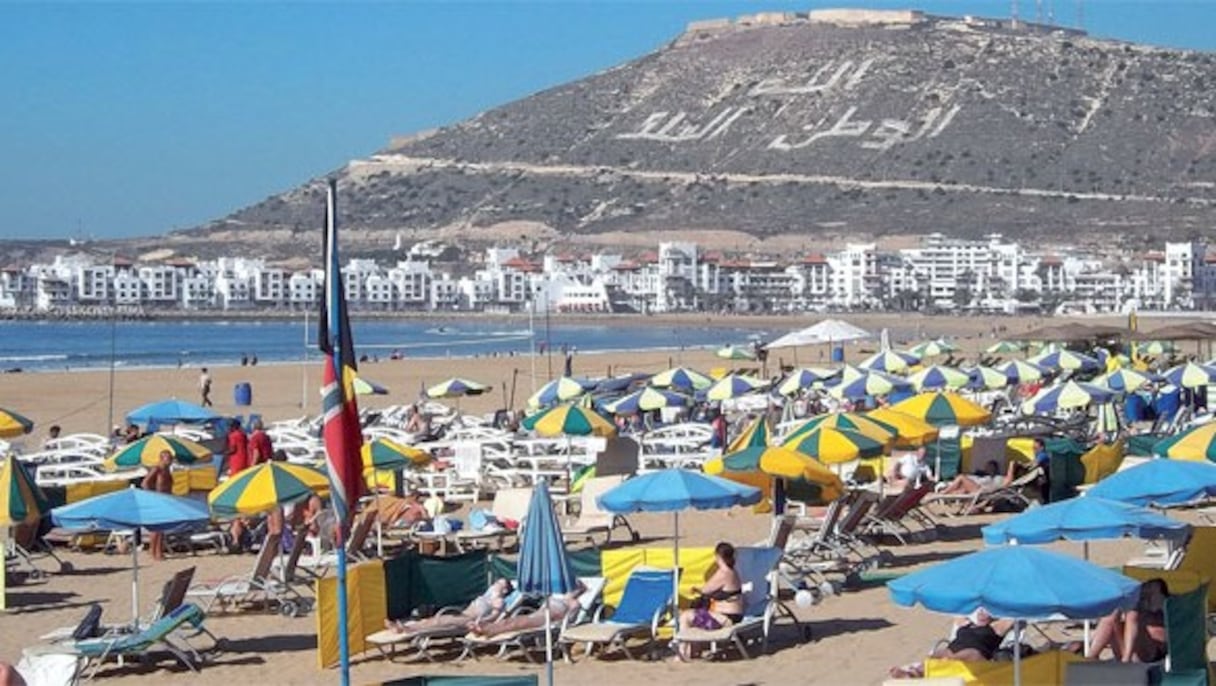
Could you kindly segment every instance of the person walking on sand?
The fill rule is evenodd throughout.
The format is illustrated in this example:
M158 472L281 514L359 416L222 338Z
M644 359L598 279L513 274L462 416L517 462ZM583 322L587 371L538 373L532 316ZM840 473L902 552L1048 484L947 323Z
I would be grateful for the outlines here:
M213 404L210 397L212 384L212 379L206 367L201 369L199 380L199 386L201 397L201 404L205 407L211 407Z
M162 450L159 455L157 465L150 470L142 481L141 486L144 490L167 494L171 494L173 482L170 467L172 460L172 453L167 450ZM149 551L153 559L158 561L164 559L164 532L151 532L149 539Z

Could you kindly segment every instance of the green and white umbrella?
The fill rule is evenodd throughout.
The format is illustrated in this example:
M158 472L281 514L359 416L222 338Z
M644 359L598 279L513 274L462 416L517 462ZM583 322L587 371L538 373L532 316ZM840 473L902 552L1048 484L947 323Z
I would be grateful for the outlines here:
M1006 355L1020 353L1025 349L1023 345L1017 342L1013 341L1002 340L987 347L984 351L988 354L997 355Z
M910 348L906 351L920 358L932 357L949 354L957 351L959 348L955 345L943 339L939 338L934 340L923 342Z
M739 346L731 344L718 349L715 353L717 357L730 360L756 360L756 355L754 349L748 346Z

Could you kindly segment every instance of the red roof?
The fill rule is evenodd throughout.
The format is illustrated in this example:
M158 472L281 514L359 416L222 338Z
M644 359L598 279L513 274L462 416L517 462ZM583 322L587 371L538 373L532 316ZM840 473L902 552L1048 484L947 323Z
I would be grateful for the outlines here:
M113 265L117 267L129 267L133 265L133 261L128 258L123 257L119 256L114 256L112 262Z
M827 260L824 254L820 253L811 253L802 260L803 264L827 264Z
M1053 255L1049 255L1043 257L1041 261L1043 265L1054 266L1058 266L1062 264L1061 259L1057 256Z
M500 267L528 272L540 271L540 267L520 257L516 256L502 263Z
M636 270L639 266L635 261L627 260L618 263L612 267L613 270L620 271L629 271Z
M192 260L185 258L175 258L165 262L166 265L179 268L192 268L196 266L196 263Z
M643 253L639 256L638 261L642 263L657 263L659 258L658 253L654 251L648 251Z
M712 263L716 263L720 262L723 258L723 254L719 252L711 252L704 254L701 258L701 262Z
M751 267L751 262L746 260L724 260L719 267L726 268L742 269Z

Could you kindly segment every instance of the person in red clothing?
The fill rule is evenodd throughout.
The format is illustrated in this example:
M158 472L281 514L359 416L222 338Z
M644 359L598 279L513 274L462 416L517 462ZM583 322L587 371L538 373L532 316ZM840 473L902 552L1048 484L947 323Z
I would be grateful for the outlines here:
M228 469L228 474L230 478L250 466L249 453L249 444L248 439L238 422L232 421L229 426L227 437L227 448L226 452Z
M265 431L261 419L255 419L252 424L252 431L248 441L248 448L251 465L256 465L271 461L273 454L273 449L271 439Z

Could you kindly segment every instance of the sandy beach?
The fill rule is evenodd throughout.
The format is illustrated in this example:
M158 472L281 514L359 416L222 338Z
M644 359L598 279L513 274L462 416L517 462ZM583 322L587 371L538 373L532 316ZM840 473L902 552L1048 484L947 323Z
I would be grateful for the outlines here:
M894 606L877 582L797 612L811 626L813 641L799 644L795 631L780 625L770 654L754 660L686 664L648 663L593 659L557 665L557 680L566 683L626 683L652 679L674 684L870 684L882 682L889 666L918 660L948 628L949 617ZM27 450L38 449L50 424L60 424L65 432L104 432L139 404L168 397L198 400L197 368L121 370L113 375L112 414L109 372L0 374L0 405L19 410L37 422L37 430L24 440ZM257 612L208 618L209 629L227 639L227 649L196 676L164 659L155 666L106 667L98 683L188 683L200 686L230 683L334 683L337 673L316 668L314 616L292 619ZM129 612L129 557L66 553L76 572L8 588L9 612L0 613L0 659L16 662L23 648L35 644L40 633L76 623L89 603L100 602L111 621L125 620ZM383 361L362 366L363 375L390 388L390 395L360 398L362 407L378 407L415 401L420 386L458 375L493 385L493 392L460 401L464 412L483 413L505 406L521 407L533 388L533 363L537 385L560 373L563 361L556 354L551 361L545 356ZM319 366L281 365L212 368L217 412L248 415L253 410L271 421L315 414L319 409ZM1007 326L1011 336L1044 323L1034 318L920 318L883 316L846 318L873 331L884 326L923 329L925 336L951 336L972 352L991 344L993 326ZM657 372L674 362L703 370L731 366L706 349L577 356L574 372L594 376L634 371ZM368 654L356 658L352 682L364 685L417 674L515 674L539 669L520 661L502 663L492 658L448 664L402 665ZM724 535L739 546L760 543L768 533L769 518L743 510L691 513L681 519L690 545L711 545ZM947 521L935 542L894 548L893 572L905 571L979 546L978 526L1001 515ZM179 569L197 565L196 580L216 579L249 570L253 557L204 554L176 557L144 567L142 608L150 607L161 584ZM669 546L670 517L639 516L631 518L650 546ZM1118 565L1141 547L1137 541L1121 541L1092 545L1093 557L1099 564ZM253 384L253 407L234 406L232 388L238 381ZM825 350L798 349L797 363L816 364L827 360ZM774 330L798 328L819 318L775 319ZM791 350L769 358L770 374L779 362L795 363ZM876 342L849 348L849 359L855 361ZM1142 330L1180 319L1157 322L1141 321ZM1126 323L1120 317L1086 323ZM1075 552L1079 545L1057 547Z

